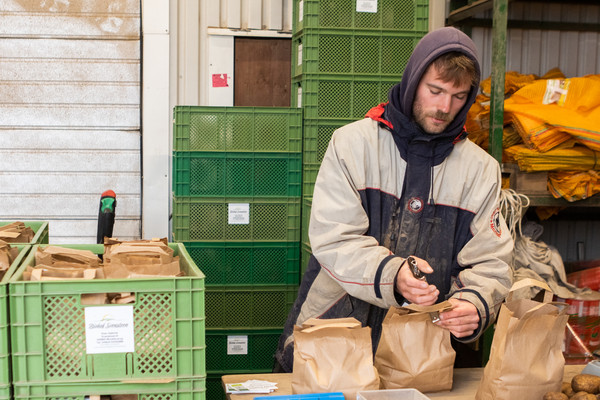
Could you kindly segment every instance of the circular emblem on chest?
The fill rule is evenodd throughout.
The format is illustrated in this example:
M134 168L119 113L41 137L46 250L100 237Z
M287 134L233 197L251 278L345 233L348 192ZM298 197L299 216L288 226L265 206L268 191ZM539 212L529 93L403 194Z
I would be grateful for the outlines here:
M500 214L500 213L499 209L495 209L490 219L490 228L491 226L493 232L499 237L501 236Z
M423 200L417 197L414 197L408 200L408 209L412 212L414 213L418 213L422 211L423 207Z

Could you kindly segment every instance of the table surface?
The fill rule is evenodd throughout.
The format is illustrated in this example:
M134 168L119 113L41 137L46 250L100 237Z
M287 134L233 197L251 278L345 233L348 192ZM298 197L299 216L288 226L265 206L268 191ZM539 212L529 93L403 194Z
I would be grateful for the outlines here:
M483 373L483 368L456 368L454 372L453 389L449 391L425 394L432 399L455 400L473 400ZM276 396L292 394L291 387L291 373L265 373L263 374L227 375L222 376L222 383L240 383L252 379L264 380L277 383L278 390L270 394L238 394L236 395L228 394L226 399L233 400L250 400L262 396ZM584 365L566 365L563 381L568 382L586 366Z

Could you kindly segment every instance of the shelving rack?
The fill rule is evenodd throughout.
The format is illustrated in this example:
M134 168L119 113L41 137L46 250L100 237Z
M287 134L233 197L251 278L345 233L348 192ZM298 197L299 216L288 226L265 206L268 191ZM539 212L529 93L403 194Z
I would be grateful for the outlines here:
M490 154L502 164L502 148L505 76L506 70L506 52L507 32L509 28L545 30L549 29L563 31L583 31L600 32L600 24L590 23L578 23L551 21L529 21L508 19L509 4L518 2L520 0L476 0L450 11L446 20L446 25L456 26L466 30L476 27L492 27L492 58L490 120ZM529 197L532 206L565 206L596 207L600 206L600 196L594 196L590 198L571 203L563 199L556 199L549 195L536 194L524 192ZM539 3L548 4L552 3L561 4L598 5L597 0L577 0L573 1L555 0L547 0ZM491 9L493 10L491 19L476 17L482 13Z

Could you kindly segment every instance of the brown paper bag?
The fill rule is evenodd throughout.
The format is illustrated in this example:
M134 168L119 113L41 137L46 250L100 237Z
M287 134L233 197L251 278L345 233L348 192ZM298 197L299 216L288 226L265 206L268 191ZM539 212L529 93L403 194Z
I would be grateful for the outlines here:
M415 388L422 392L432 392L452 389L454 361L456 354L452 347L449 331L434 324L431 320L431 316L453 308L450 302L446 301L432 306L425 306L411 305L399 308L393 307L389 310L382 324L382 333L375 357L374 363L380 375L382 389Z
M36 264L54 265L60 263L80 264L91 268L95 268L99 267L100 261L99 257L89 250L75 249L49 245L44 247L38 247L35 257Z
M294 355L292 379L292 393L297 394L337 392L343 392L346 399L356 399L356 392L363 390L375 390L379 388L379 379L377 371L373 365L371 331L369 327L361 327L361 323L354 318L326 319L317 319L311 318L302 325L294 327Z
M35 232L30 228L25 226L23 222L19 221L4 225L0 227L0 239L6 242L15 243L30 243L35 235Z
M180 276L181 270L178 256L173 256L174 252L169 246L166 238L160 239L129 241L121 241L111 238L105 238L104 265L104 275L108 279L147 278L151 277L168 276Z
M515 283L500 310L491 347L490 357L483 374L476 396L476 400L541 399L548 391L560 391L563 376L565 360L562 351L565 329L568 320L567 305L562 303L551 303L552 295L549 288L545 283L531 279L524 279ZM519 289L532 286L540 287L546 291L543 302L526 299L513 300L512 294Z

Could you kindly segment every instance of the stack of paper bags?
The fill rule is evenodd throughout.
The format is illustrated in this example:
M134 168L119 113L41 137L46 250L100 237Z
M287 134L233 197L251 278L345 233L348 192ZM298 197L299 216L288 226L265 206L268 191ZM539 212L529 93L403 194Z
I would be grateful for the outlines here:
M19 253L19 249L15 247L11 247L7 242L0 240L0 281L2 279L12 263L15 260Z
M0 240L9 243L30 243L35 236L35 232L30 228L25 226L24 222L14 222L0 227Z
M168 245L167 238L159 239L132 241L120 241L116 239L105 238L104 263L104 272L107 279L147 278L161 276L180 276L182 273L180 268L179 257L173 255L174 251Z
M35 266L27 266L23 276L24 280L40 281L49 280L84 279L100 279L104 277L101 270L99 257L91 251L48 245L50 246L39 246L36 251L35 256Z

